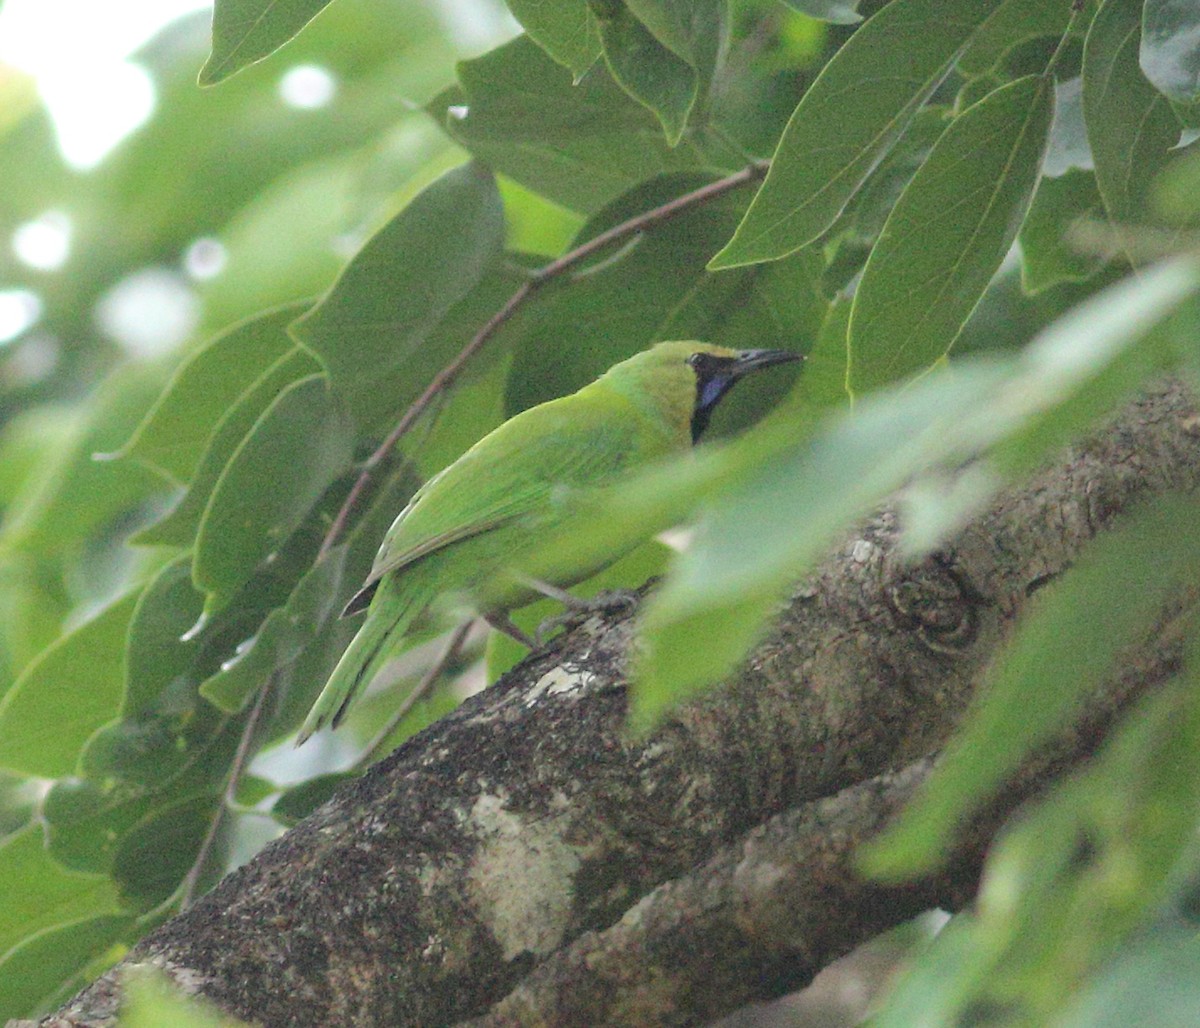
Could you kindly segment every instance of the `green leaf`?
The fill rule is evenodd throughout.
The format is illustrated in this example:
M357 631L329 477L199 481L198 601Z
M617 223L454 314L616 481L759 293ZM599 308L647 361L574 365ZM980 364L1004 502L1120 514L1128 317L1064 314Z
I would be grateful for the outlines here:
M190 555L183 555L165 566L146 586L137 601L128 630L126 658L126 687L121 713L124 718L133 718L145 712L175 680L186 674L197 658L202 644L196 638L182 638L199 618L202 611L202 598L192 586Z
M1082 220L1095 220L1103 216L1103 206L1094 175L1090 172L1073 169L1056 178L1043 178L1018 236L1022 255L1022 286L1028 293L1036 293L1064 282L1087 281L1106 264L1104 256L1082 253L1071 239L1071 227Z
M337 620L342 608L366 577L384 533L418 486L416 478L406 467L386 478L346 540L300 577L283 605L275 609L200 686L200 695L227 713L239 712L273 672L292 666L307 650L325 650L339 656L355 626L350 622ZM284 694L271 728L274 733L283 733L296 713L296 724L307 712L324 682L324 676L289 675L275 684L276 696Z
M711 261L714 270L783 257L819 236L831 225L950 70L958 54L1002 0L905 0L888 4L860 27L824 68L798 105L781 139L767 177L729 244Z
M105 789L93 782L81 778L67 777L56 780L45 795L40 813L45 825L48 852L59 865L75 871L109 875L119 838L153 807L153 799L144 796L116 799L111 789Z
M9 954L14 947L43 930L83 919L122 913L113 883L107 876L77 873L65 870L50 858L43 844L43 834L40 826L32 825L4 839L0 846L0 880L4 880L6 901L0 908L0 953Z
M1181 104L1192 104L1200 100L1200 48L1195 44L1200 33L1200 10L1188 0L1146 0L1142 9L1142 30L1139 51L1139 64L1149 82L1163 95Z
M1063 726L1085 696L1105 679L1121 651L1136 640L1175 589L1194 578L1200 568L1200 521L1193 498L1170 497L1160 500L1120 528L1097 540L1064 579L1041 593L982 694L982 701L948 748L937 771L898 822L872 849L868 862L873 874L893 876L930 868L942 858L953 833L1023 759Z
M625 6L645 27L657 41L694 67L705 81L711 74L723 33L726 2L720 0L623 0Z
M860 191L856 194L830 232L831 237L843 231L868 248L873 247L898 199L911 180L928 158L930 153L951 122L949 108L932 104L925 107L915 115L902 137L880 162Z
M629 95L653 112L661 123L669 144L674 147L680 140L689 115L697 99L699 84L697 72L686 61L658 42L642 22L637 19L622 2L596 16L607 65L613 77Z
M1066 30L1071 19L1071 4L1046 3L1042 0L1006 0L974 35L957 62L957 71L966 76L981 76L993 70L1014 47L1036 37L1060 37Z
M221 803L219 796L211 795L193 798L155 810L125 834L114 856L112 875L126 901L146 910L166 900L188 873Z
M1172 224L1193 225L1200 219L1200 152L1190 152L1185 156L1170 164L1155 182L1151 197L1154 211Z
M329 0L216 0L213 17L212 51L200 73L199 82L202 86L215 85L249 65L264 58L289 41L328 4Z
M558 0L554 3L546 3L541 0L507 0L507 5L532 39L559 63L570 69L577 81L595 63L602 53L599 32L586 0Z
M1053 108L1052 83L1039 76L1028 76L997 90L959 116L947 130L897 202L868 261L856 294L851 317L848 386L855 395L927 369L948 351L1006 255L1031 202L1038 179Z
M0 697L10 687L15 677L62 634L63 623L69 612L69 601L53 561L12 550L0 551Z
M207 323L223 325L243 318L247 311L257 312L291 302L294 319L311 306L313 298L326 292L346 264L345 243L361 241L365 229L377 227L380 209L386 213L402 205L405 193L414 193L449 168L461 164L462 154L426 118L414 111L391 128L394 138L404 138L404 148L399 154L388 148L378 156L355 150L308 162L278 178L226 222L217 241L224 249L225 262L219 274L199 284ZM321 119L336 118L338 114L322 111Z
M690 139L671 149L655 116L631 98L614 82L603 65L595 66L575 85L569 72L555 62L527 37L521 36L475 60L463 62L457 67L461 85L442 92L426 108L454 139L481 160L534 191L573 210L591 212L654 175L669 171L709 167L713 165Z
M473 163L447 173L427 188L365 245L343 272L328 295L292 326L292 333L315 352L329 370L331 384L361 428L374 427L383 411L395 410L395 398L380 394L380 378L406 366L453 306L469 294L502 250L504 231L502 204L492 175Z
M789 6L813 18L835 24L855 24L863 19L857 12L857 8L861 0L782 0Z
M158 391L160 378L144 365L126 365L117 369L96 388L92 396L74 411L55 410L56 417L68 423L65 432L60 425L46 430L52 442L36 474L27 479L19 495L4 512L0 543L55 558L74 551L119 516L163 488L159 477L141 466L99 460L96 456L116 449L128 436Z
M0 767L20 774L51 778L73 773L85 742L95 730L119 713L124 693L124 654L127 631L138 598L135 592L121 598L64 637L28 666L0 703Z
M196 473L215 423L240 399L246 387L295 346L286 333L286 326L306 308L307 304L294 304L247 320L226 331L195 353L177 370L156 403L118 454L136 459L176 482L187 482Z
M276 553L329 485L350 466L354 436L338 399L331 391L323 375L313 375L289 385L264 412L226 465L207 504L197 536L192 578L198 588L206 592L205 611L209 615L222 608L251 577L259 565Z
M804 403L815 409L844 403L850 398L846 388L847 343L851 303L849 298L841 297L830 305L820 328L815 345L806 358L803 372L797 382L796 393Z
M1105 0L1094 20L1086 40L1083 67L1083 109L1099 190L1110 218L1119 223L1135 223L1145 215L1148 194L1157 175L1170 159L1170 152L1179 139L1179 124L1167 99L1146 81L1138 65L1140 30L1139 4L1123 0Z
M206 508L224 470L259 418L289 385L320 370L320 364L309 354L295 345L247 385L236 401L218 420L187 490L165 517L134 535L130 541L136 545L171 545L190 548L194 542Z
M81 771L90 782L104 785L98 796L82 791L67 817L58 819L59 839L64 851L78 851L89 835L107 836L105 860L112 856L110 849L136 821L163 806L186 799L214 794L225 780L240 737L241 723L197 699L194 684L188 681L187 689L167 696L153 712L138 718L114 721L91 738L81 757Z
M238 651L221 665L220 670L204 681L200 688L201 695L224 712L233 714L242 710L274 670L294 661L331 618L337 616L346 601L344 595L346 549L339 546L302 577L284 606L272 611L252 637L239 644ZM359 579L352 584L357 588Z
M55 1002L90 965L123 937L132 924L132 917L110 916L86 918L44 929L22 941L0 957L0 1018L32 1018L54 1008Z

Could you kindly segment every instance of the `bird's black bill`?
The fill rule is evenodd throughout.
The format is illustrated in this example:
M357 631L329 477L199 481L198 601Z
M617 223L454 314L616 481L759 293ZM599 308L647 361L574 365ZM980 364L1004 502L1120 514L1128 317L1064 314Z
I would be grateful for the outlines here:
M803 356L789 351L768 349L741 351L734 360L732 371L735 378L756 370L778 364L803 360Z
M714 355L704 352L695 353L688 362L697 375L697 394L691 422L692 440L694 444L708 425L711 415L717 404L740 379L751 372L774 365L803 359L801 355L781 350L760 349L741 351L732 357Z

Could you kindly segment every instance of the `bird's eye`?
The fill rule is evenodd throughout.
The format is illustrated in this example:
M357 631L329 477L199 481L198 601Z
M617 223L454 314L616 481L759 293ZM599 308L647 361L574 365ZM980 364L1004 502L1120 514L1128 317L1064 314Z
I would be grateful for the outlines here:
M701 363L704 355L700 353L693 353L688 356L684 362L694 369L698 367Z

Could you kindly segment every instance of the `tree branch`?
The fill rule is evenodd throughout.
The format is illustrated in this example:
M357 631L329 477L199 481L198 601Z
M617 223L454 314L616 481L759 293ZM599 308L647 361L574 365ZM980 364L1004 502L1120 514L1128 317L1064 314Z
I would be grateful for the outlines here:
M588 932L605 930L655 888L692 871L777 814L828 797L934 753L952 730L986 667L1038 585L1068 568L1090 538L1144 496L1200 484L1200 418L1181 386L1166 386L1132 404L1109 429L985 511L935 558L909 567L896 554L897 515L888 509L862 527L795 593L773 633L736 677L678 711L643 745L632 745L622 731L631 622L591 619L409 742L139 945L126 962L150 961L231 1012L266 1025L437 1025L483 1015L548 958ZM110 1024L120 993L118 967L44 1023L57 1026ZM1130 654L1123 678L1101 705L1111 709L1156 681L1178 654ZM818 888L853 890L841 871L831 871ZM781 926L802 940L813 925ZM1075 733L1084 748L1095 741L1093 730ZM870 933L891 920L884 916L862 926Z
M932 908L958 909L973 897L990 842L1011 814L1046 783L1089 758L1111 724L1133 696L1164 681L1178 669L1178 642L1167 627L1157 643L1139 652L1133 666L1094 697L1087 716L1034 758L959 832L955 848L936 872L903 883L885 884L862 878L855 867L856 852L896 815L935 768L933 756L782 813L723 848L701 867L652 891L607 930L587 932L543 962L486 1015L460 1024L460 1028L532 1028L536 1026L604 1024L610 1028L705 1024L751 1002L773 999L807 986L821 970L880 933Z

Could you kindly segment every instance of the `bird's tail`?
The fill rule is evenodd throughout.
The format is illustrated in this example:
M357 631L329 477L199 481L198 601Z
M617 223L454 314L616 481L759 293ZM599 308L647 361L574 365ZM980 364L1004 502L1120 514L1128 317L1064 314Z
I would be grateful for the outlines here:
M345 651L310 711L297 737L296 746L300 745L328 722L336 729L357 693L382 669L416 617L424 608L410 589L398 590L395 583L385 581L374 597L366 620Z

